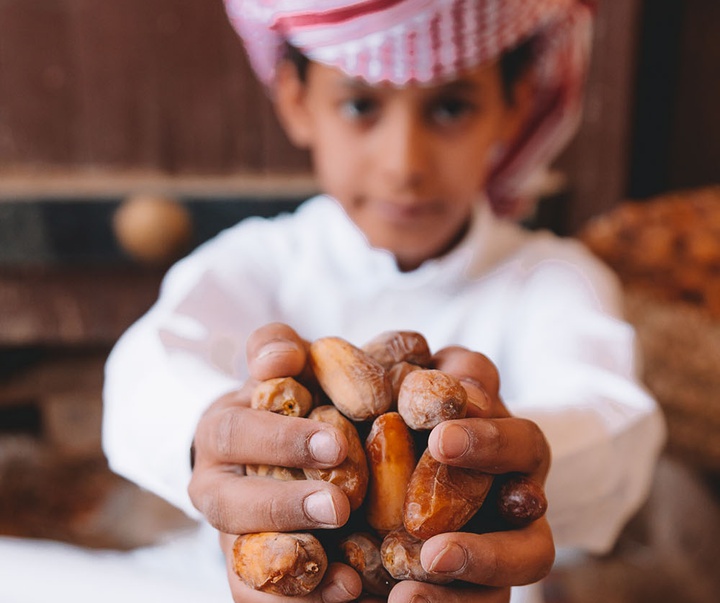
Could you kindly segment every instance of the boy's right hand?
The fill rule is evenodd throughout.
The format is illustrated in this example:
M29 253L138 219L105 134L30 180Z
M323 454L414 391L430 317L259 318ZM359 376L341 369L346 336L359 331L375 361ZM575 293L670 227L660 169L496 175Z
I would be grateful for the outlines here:
M248 367L251 377L239 391L227 394L210 406L198 423L194 444L194 466L189 491L192 502L211 524L221 532L221 545L230 564L233 535L269 531L304 531L342 526L349 518L350 506L346 495L336 485L316 480L283 481L245 475L244 465L251 464L328 468L340 464L347 454L348 444L342 432L328 424L301 418L288 417L250 408L250 396L258 381L279 377L299 375L305 367L307 356L307 343L285 324L271 324L257 330L249 337L247 348ZM359 576L347 565L331 564L321 586L302 601L337 603L355 600L361 592ZM244 585L234 574L229 566L230 586L235 601L245 603L289 600L255 591Z

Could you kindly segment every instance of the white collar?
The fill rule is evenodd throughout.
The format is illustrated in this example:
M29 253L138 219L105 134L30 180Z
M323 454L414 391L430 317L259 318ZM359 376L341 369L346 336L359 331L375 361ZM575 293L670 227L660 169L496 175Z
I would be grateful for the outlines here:
M347 215L340 204L330 196L321 196L328 211L334 214L332 222L337 226L329 233L334 251L344 264L358 270L360 278L370 275L383 286L411 288L424 284L435 283L442 288L453 282L469 277L476 277L488 270L517 246L519 227L494 215L486 198L481 196L475 205L468 231L459 243L448 252L440 257L428 260L415 270L405 273L398 269L394 256L386 250L371 247L362 232Z

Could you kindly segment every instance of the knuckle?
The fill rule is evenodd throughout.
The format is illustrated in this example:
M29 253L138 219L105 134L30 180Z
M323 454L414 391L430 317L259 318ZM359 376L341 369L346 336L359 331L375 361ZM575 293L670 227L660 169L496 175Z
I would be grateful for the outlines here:
M501 455L508 448L508 437L504 430L500 428L497 422L492 420L486 422L485 436L487 437L486 443L487 449L496 457Z
M484 354L477 352L472 352L472 372L476 379L481 383L484 390L492 397L497 397L499 394L500 380L499 371L493 362Z
M499 392L500 379L498 369L488 356L480 352L458 347L452 347L445 350L443 355L438 358L439 368L452 374L459 378L475 382L492 397L496 397Z
M478 582L491 585L496 583L501 574L500 557L495 547L488 547L483 552L481 563L477 564L478 570L480 574Z
M219 518L222 516L221 505L216 497L209 497L205 496L201 506L203 514L208 522L217 529L220 529L220 525Z
M532 446L530 448L530 460L534 470L546 465L549 459L550 451L549 445L541 429L533 421L527 421L528 427L530 431L530 436L528 439L532 442Z
M555 548L553 543L550 539L548 546L543 549L533 565L534 571L530 572L525 578L524 582L529 583L538 582L550 574L554 565L555 559Z
M547 556L545 560L537 566L538 568L534 576L531 577L530 582L536 582L541 580L549 575L554 565L555 555L553 550L553 553Z
M295 505L290 505L287 500L275 496L266 508L265 519L270 529L281 531L285 529L290 529L292 524L290 516Z
M467 358L468 364L472 366L476 369L486 369L492 367L494 368L494 365L486 355L480 352L474 351L468 351Z
M202 489L199 484L200 480L194 473L191 477L187 490L189 498L194 506L198 511L203 512L202 505Z
M209 494L205 490L198 498L199 503L198 508L209 523L215 528L223 532L233 532L229 526L227 508L227 501L219 493Z
M234 460L234 455L236 448L236 443L242 439L242 435L244 423L240 414L232 409L219 413L216 418L215 431L215 441L218 458L220 461L227 462Z

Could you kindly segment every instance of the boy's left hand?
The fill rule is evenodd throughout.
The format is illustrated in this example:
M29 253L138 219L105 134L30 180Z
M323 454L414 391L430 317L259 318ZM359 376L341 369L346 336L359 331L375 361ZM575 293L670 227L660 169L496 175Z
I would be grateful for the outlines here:
M550 449L544 436L536 424L527 420L510 416L499 397L499 380L494 366L484 355L453 346L435 354L436 367L459 378L469 394L468 416L464 419L444 422L434 429L430 436L429 447L433 456L441 462L496 474L519 472L544 485L550 464ZM509 600L509 585L521 585L536 582L548 574L554 561L555 552L552 534L547 520L543 517L524 528L484 534L460 532L442 534L431 538L423 545L421 558L424 569L442 573L463 581L462 586L442 586L408 581L402 582L393 589L388 601L394 603L413 601L414 596L424 597L429 602L440 601L447 603L475 601L485 603Z

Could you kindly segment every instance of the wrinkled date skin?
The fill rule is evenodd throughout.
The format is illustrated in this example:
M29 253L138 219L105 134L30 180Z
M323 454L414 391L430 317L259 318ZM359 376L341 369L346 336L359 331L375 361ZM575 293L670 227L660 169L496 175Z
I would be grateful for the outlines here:
M404 508L404 525L407 532L419 539L424 540L441 533L459 531L481 507L492 485L493 476L482 472L443 464L434 459L427 449L423 454L414 471L407 490Z
M261 382L253 390L251 398L251 409L264 410L285 416L300 417L305 417L313 407L313 397L308 389L291 377L269 379ZM253 476L264 476L285 481L305 479L304 473L299 469L272 466L268 465L246 465L246 475Z
M419 366L426 367L430 365L432 355L426 340L420 333L409 331L386 331L373 338L363 346L362 350L372 357L388 370L394 365L401 362L407 362Z
M307 468L303 470L307 479L321 480L332 483L340 487L347 496L352 510L358 509L364 500L367 490L369 478L368 464L363 446L355 426L332 405L325 405L315 408L307 418L331 424L342 431L348 442L348 451L346 459L335 467L329 469Z
M391 384L393 406L391 408L395 410L397 409L397 403L401 386L408 374L417 370L421 370L423 367L404 361L394 364L388 371Z
M422 566L420 560L420 552L424 541L409 534L404 529L397 529L384 537L381 547L381 553L382 563L391 576L397 580L412 580L440 584L447 584L454 578L429 573Z
M339 546L343 556L343 560L351 567L357 571L361 578L364 592L374 595L387 596L397 582L388 572L383 565L380 550L381 543L380 539L369 533L362 532L350 535L341 541Z
M313 405L313 397L308 389L291 377L282 377L267 380L259 383L253 391L251 399L251 408L268 411L287 416L304 417L309 413Z
M368 524L379 533L384 534L403 526L403 509L407 487L416 465L415 453L413 439L408 428L399 414L395 412L388 412L375 419L365 443L370 477L366 501L366 513Z
M310 346L309 354L311 366L318 383L337 409L353 421L362 421L374 418L387 411L392 403L392 390L389 376L383 366L359 348L338 337L324 337L313 342Z
M327 556L320 542L312 534L302 533L263 532L238 536L233 545L233 569L241 580L254 589L267 593L286 596L303 596L313 591L323 578L328 565Z
M508 477L500 487L498 497L498 509L500 517L515 527L523 527L542 517L547 511L547 500L542 486L533 480L523 475L513 475Z
M430 430L443 421L464 418L467 411L467 392L460 382L449 374L433 369L424 369L411 372L405 376L400 387L398 397L398 410L408 426L415 430Z
M284 481L294 481L306 479L302 469L268 465L246 465L246 475L251 476L267 477Z

